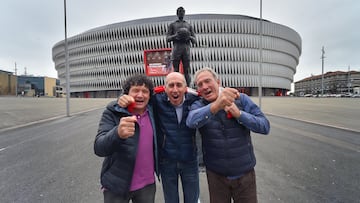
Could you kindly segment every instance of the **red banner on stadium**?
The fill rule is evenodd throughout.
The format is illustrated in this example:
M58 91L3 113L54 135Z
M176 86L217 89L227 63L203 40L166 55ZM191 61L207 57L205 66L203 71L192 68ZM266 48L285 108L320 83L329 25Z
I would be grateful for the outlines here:
M173 67L171 59L171 48L163 48L165 49L160 49L144 50L144 54L145 72L147 76L164 76L171 72L173 72ZM182 63L180 63L180 72L183 73Z

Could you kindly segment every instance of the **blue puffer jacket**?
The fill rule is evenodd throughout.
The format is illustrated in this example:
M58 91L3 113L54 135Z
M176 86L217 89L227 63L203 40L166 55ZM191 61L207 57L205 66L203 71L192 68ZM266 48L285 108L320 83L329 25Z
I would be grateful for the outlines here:
M116 101L109 103L103 113L95 140L94 147L95 154L101 157L105 157L102 167L101 174L101 185L105 188L116 194L124 196L128 195L134 169L139 137L139 126L136 122L135 129L135 135L126 139L121 139L118 135L117 129L121 118L132 115L127 110L118 106ZM154 149L155 171L158 176L158 167L156 129L153 114L152 107L148 105L148 108L153 129L154 129Z
M187 93L185 95L185 100L183 104L183 110L182 119L179 124L178 121L176 111L174 106L170 102L166 94L164 93L154 95L154 110L156 113L155 117L160 122L156 122L158 126L157 127L158 142L159 144L160 159L169 159L181 161L192 161L197 159L197 150L195 137L196 129L192 129L186 126L186 119L188 115L191 105L194 101L199 100L197 96Z
M268 134L270 129L270 125L268 120L258 107L247 95L240 94L240 98L235 100L235 103L241 112L241 117L228 119L226 113L223 109L215 114L210 113L210 103L202 99L194 103L187 119L187 126L194 128L199 128L199 131L202 136L202 145L204 161L206 168L224 176L240 176L253 169L256 163L253 146L250 134L250 130L262 134Z

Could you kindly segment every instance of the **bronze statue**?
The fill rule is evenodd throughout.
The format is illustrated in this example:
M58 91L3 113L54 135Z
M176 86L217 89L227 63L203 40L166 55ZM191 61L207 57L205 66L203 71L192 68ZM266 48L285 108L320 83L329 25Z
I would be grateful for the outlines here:
M188 87L191 80L189 76L190 62L190 42L195 45L196 40L192 26L184 20L185 13L185 9L182 7L178 7L177 12L178 20L170 24L168 29L167 36L167 42L173 42L172 56L171 58L173 63L174 71L179 72L179 66L181 60L183 67L184 74Z

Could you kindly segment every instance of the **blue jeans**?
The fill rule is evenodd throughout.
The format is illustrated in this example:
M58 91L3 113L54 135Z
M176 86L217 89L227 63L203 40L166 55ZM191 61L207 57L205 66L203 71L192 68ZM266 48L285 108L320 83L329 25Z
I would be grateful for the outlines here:
M184 203L197 203L199 198L199 181L198 162L199 161L195 160L187 162L182 162L174 160L164 159L160 161L160 166L161 180L163 187L163 191L164 195L165 203L178 203L179 201L178 181L180 176L183 191L184 199Z

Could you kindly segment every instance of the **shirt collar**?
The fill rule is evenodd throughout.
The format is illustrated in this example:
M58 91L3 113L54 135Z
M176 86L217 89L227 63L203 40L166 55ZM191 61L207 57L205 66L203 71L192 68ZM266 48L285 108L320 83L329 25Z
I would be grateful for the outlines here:
M139 116L141 117L145 115L149 112L148 108L146 108L144 112L141 114L136 113L132 113L132 115Z

